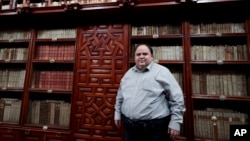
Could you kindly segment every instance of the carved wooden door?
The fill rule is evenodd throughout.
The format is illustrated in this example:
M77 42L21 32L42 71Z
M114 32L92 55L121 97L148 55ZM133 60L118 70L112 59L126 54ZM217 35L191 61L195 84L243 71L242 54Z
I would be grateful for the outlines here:
M80 31L79 41L77 52L77 63L76 94L74 97L74 112L73 125L75 128L74 140L81 141L94 141L98 140L107 141L122 141L122 131L117 129L114 124L113 117L114 119L114 107L117 90L122 77L128 68L128 59L127 55L128 51L128 35L127 31L128 27L125 25L100 25L96 26L83 27Z
M3 128L5 127L0 127L0 141L19 141L20 139L20 131L17 129L12 129L11 127Z

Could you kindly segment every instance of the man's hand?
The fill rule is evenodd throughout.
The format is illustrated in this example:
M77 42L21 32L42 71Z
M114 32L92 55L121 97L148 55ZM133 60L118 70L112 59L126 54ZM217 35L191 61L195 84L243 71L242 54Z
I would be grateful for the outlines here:
M115 124L119 129L121 126L121 120L115 120Z
M169 128L168 127L168 132L170 135L170 137L173 141L180 133L180 132L176 130Z

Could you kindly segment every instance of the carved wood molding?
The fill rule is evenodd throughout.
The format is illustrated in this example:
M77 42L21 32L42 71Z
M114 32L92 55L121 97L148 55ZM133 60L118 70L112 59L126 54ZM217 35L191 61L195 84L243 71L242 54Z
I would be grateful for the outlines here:
M135 5L136 0L119 0L119 6L122 7L131 7Z
M77 2L73 3L69 3L65 0L64 5L64 10L67 11L76 11L80 9L80 4Z

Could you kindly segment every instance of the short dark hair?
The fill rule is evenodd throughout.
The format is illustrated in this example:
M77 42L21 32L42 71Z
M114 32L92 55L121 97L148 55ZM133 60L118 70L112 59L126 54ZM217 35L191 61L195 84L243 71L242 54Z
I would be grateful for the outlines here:
M135 51L136 51L138 47L143 45L147 47L152 55L153 55L153 51L152 47L148 44L144 43L139 43L141 44L137 44L135 47Z

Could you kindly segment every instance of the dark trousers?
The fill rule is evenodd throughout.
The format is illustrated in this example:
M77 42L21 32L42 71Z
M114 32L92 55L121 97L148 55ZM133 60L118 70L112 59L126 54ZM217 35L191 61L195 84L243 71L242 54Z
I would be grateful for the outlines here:
M160 119L146 120L142 120L134 121L124 116L123 117L123 122L126 134L125 137L126 140L124 141L171 141L171 140L168 133L167 133L169 121L170 120L169 117L164 118Z

